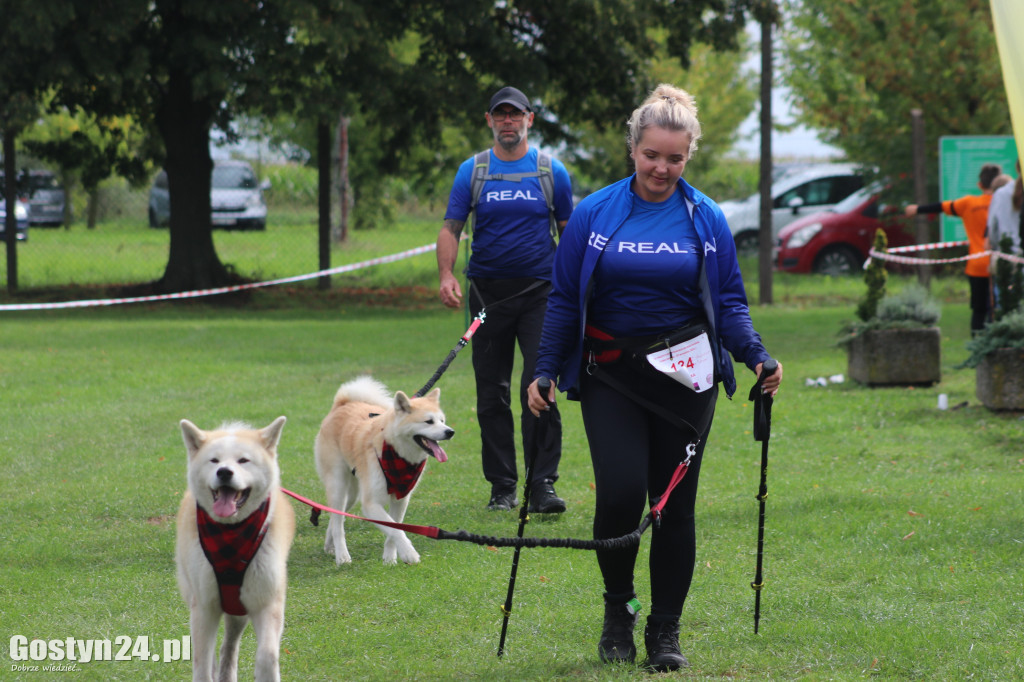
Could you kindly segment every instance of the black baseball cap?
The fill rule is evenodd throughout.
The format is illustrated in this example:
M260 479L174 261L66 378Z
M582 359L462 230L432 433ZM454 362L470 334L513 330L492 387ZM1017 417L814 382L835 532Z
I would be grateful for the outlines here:
M527 97L518 89L510 86L501 89L492 96L488 112L492 112L497 107L502 104L510 104L523 111L532 111Z

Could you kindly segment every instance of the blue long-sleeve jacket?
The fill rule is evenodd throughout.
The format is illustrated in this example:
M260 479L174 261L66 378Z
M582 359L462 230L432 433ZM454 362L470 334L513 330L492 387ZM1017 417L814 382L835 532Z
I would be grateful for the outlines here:
M593 273L605 244L630 215L635 197L631 189L633 175L606 187L585 198L576 208L565 229L556 252L552 283L534 377L558 378L558 388L574 398L583 359L583 342L588 299L591 293ZM724 216L718 205L680 178L679 189L669 201L684 201L691 216L704 251L707 286L701 285L701 298L714 340L718 345L717 368L729 398L735 392L736 383L731 360L725 350L752 369L770 357L752 324L732 237Z

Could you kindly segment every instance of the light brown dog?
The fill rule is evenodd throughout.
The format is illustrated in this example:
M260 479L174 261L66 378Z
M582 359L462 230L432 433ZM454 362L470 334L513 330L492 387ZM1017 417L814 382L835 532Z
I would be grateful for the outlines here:
M410 398L400 390L392 397L384 385L367 376L343 384L337 392L331 409L323 421L315 443L316 468L324 485L329 506L348 512L359 499L364 517L378 520L402 522L412 493L418 483L429 454L444 463L448 456L437 442L453 437L454 431L445 424L445 416L439 405L440 389L435 389L425 397ZM386 537L383 554L384 564L393 565L399 560L410 564L419 562L419 555L405 534L400 530L378 525ZM345 540L344 517L331 514L325 541L325 552L334 555L337 564L352 562Z
M188 486L177 516L176 558L179 587L190 610L190 629L193 648L193 680L236 680L239 640L250 619L257 637L255 680L279 680L279 652L284 620L287 559L295 531L294 511L280 489L280 477L276 450L286 418L282 416L260 431L241 423L228 423L213 431L203 431L186 419L180 423L188 455L187 476ZM215 655L218 626L223 614L226 628L217 670Z

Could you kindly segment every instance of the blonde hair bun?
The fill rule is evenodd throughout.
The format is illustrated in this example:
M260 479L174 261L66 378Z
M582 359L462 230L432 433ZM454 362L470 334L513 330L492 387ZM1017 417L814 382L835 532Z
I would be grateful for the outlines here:
M697 117L696 99L688 92L671 84L663 83L656 87L632 114L628 122L629 133L627 140L631 152L639 142L645 129L653 126L676 131L683 131L690 135L689 157L697 150L697 142L701 136L701 127Z

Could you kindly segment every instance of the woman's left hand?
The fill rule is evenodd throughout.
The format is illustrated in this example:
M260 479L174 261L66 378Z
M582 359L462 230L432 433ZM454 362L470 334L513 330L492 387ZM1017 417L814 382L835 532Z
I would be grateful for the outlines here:
M763 385L762 392L774 397L778 390L782 380L783 372L783 365L780 360L776 371L772 375L765 378ZM762 371L762 367L763 363L758 363L755 369L758 379L760 378Z

